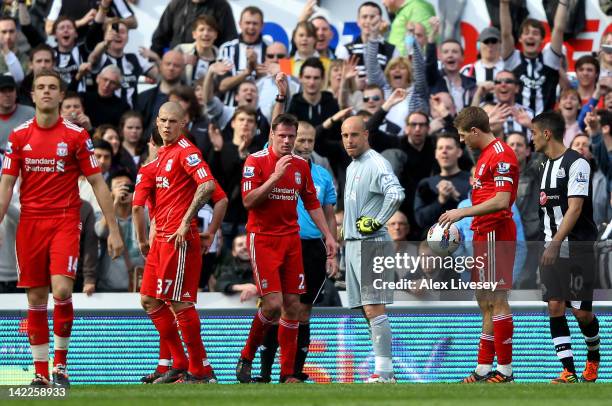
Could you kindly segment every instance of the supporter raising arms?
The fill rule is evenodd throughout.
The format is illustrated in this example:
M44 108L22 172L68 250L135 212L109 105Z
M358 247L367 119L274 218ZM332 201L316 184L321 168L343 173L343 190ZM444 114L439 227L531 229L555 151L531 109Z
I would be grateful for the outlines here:
M53 53L55 69L60 75L63 81L68 85L68 89L75 91L82 92L86 91L86 83L87 73L91 70L91 66L87 61L90 52L102 38L101 26L104 21L104 14L97 13L94 21L94 25L87 32L87 37L79 39L76 22L67 16L61 16L54 22L52 32L55 38L57 44L53 49Z
M105 67L112 64L118 67L123 77L120 88L114 93L133 108L137 105L138 83L138 79L141 74L153 79L157 80L158 74L158 68L153 63L134 53L126 53L125 50L128 40L128 27L121 19L108 19L104 24L104 40L96 45L88 58L93 73L97 74Z
M537 115L544 111L552 109L556 99L556 88L559 81L559 71L561 64L563 33L565 29L568 3L559 0L555 15L553 28L551 36L550 46L540 51L545 34L544 27L540 21L530 18L523 21L520 27L520 36L518 40L521 45L522 51L515 49L515 43L512 34L512 20L510 14L510 0L500 0L500 13L502 56L504 58L505 68L513 71L516 77L522 84L522 90L517 96L517 102L528 107Z
M414 24L410 24L406 33L406 38L412 38L411 43L412 62L406 58L395 58L390 61L383 73L377 60L375 51L381 34L380 27L380 19L370 24L370 33L367 37L366 60L366 70L369 83L377 85L383 89L385 98L389 98L392 91L396 89L407 89L407 96L402 102L395 105L387 110L386 120L400 128L404 127L406 116L415 111L428 111L427 92L428 94L427 82L425 78L425 64L420 47L414 37Z
M451 96L457 112L459 112L465 107L470 105L473 96L476 90L476 79L469 77L459 73L464 60L464 52L463 48L459 42L453 39L444 40L439 47L439 59L442 64L442 69L438 68L437 48L435 42L440 26L440 21L438 17L432 17L429 22L431 27L431 31L428 37L428 43L426 49L426 72L427 82L432 93L444 92L448 92Z
M129 29L134 29L138 27L136 17L131 9L127 0L53 0L45 24L45 31L50 35L55 31L54 27L56 22L60 20L62 16L66 16L75 22L75 26L81 33L86 32L88 26L96 17L98 13L104 16L120 18L127 25Z
M337 58L347 60L352 55L358 55L358 62L357 66L360 72L365 71L364 55L365 57L365 45L372 29L372 27L382 20L382 8L377 4L370 1L366 1L359 6L358 11L357 24L361 31L361 35L351 42L345 45L337 46L336 53ZM383 70L392 58L399 56L399 53L393 45L379 37L378 49L376 53L377 58ZM388 25L385 21L384 25Z
M235 112L236 108L241 106L248 107L256 111L257 116L256 119L257 127L254 142L249 151L254 152L262 147L267 142L270 127L268 121L262 112L257 108L258 102L258 89L255 83L249 79L239 84L234 98L238 107L231 107L223 104L219 98L213 95L214 81L215 77L220 77L230 69L230 65L221 61L219 61L211 65L204 81L203 92L203 100L205 104L207 114L211 122L222 131L227 138L231 138L231 129L229 124Z
M298 22L308 21L312 23L316 30L316 41L315 48L321 57L324 57L330 59L335 59L334 50L330 45L330 43L334 36L331 26L327 18L318 12L317 7L317 0L307 0L307 1L298 18Z

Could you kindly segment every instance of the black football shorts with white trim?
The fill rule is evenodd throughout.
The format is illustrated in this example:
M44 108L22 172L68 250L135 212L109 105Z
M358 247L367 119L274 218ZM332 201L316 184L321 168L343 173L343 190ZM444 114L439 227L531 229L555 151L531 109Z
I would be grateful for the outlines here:
M540 267L541 286L543 299L545 301L553 300L564 301L570 306L576 309L585 310L590 310L590 303L593 299L593 292L595 284L596 274L595 270L596 266L594 250L592 243L571 242L564 242L564 244L570 244L569 252L569 256L565 258L561 257L557 258L553 265Z

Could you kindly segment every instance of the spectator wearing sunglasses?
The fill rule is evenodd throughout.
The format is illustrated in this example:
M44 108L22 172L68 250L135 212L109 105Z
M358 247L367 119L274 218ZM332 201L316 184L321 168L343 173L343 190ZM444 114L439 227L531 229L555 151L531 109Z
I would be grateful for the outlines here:
M508 70L502 70L497 73L493 82L486 81L479 84L477 91L472 102L472 106L482 106L483 103L492 103L487 100L487 95L492 95L494 100L494 105L489 116L491 123L499 122L502 126L503 132L505 135L518 132L526 136L529 141L531 140L531 120L534 115L533 111L529 108L516 102L516 97L521 90L520 83L516 78L513 72Z
M372 84L366 86L363 92L362 103L363 110L367 111L373 115L380 109L385 101L383 90L379 86ZM385 119L379 127L379 130L389 134L398 135L402 135L402 128L394 123Z
M486 27L480 34L478 39L479 45L479 52L480 58L472 64L465 65L461 70L460 73L466 76L475 78L478 84L487 81L493 81L499 71L504 70L504 63L501 57L501 35L499 30L495 27Z

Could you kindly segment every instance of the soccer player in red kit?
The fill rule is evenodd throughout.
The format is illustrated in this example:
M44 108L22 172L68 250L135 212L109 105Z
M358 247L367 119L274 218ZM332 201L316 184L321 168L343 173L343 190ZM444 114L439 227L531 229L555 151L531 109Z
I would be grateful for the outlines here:
M161 338L169 347L173 363L172 368L156 379L154 383L217 383L216 377L208 360L200 334L200 319L195 307L201 267L200 241L195 217L199 210L209 199L215 189L215 182L206 163L202 159L199 151L182 133L186 113L177 103L167 102L160 108L156 122L163 145L158 151L158 157L155 163L155 242L146 259L156 271L154 290L146 280L143 284L144 293L141 297L141 302L159 332ZM176 320L189 354L189 360L185 355L176 324ZM164 303L169 302L173 310Z
M36 107L35 117L14 129L9 137L7 152L0 181L0 223L6 213L17 177L21 176L20 190L21 216L16 235L16 249L18 269L18 286L26 288L28 304L27 330L35 367L35 376L31 385L40 386L49 386L49 335L47 317L47 305L50 285L55 304L53 314L54 340L53 385L68 387L69 381L66 367L68 347L73 321L72 291L78 263L80 231L80 201L77 178L83 173L91 185L109 227L108 252L115 259L123 251L123 244L113 209L112 199L93 152L93 146L87 131L63 119L59 114L59 105L63 97L62 82L57 72L44 70L37 74L33 82L32 97Z
M280 345L280 381L289 383L302 382L293 376L297 346L299 295L305 292L305 282L297 217L297 204L299 195L314 222L325 238L326 253L329 260L334 260L337 247L336 243L328 227L318 199L307 161L292 153L297 133L298 121L291 114L281 114L273 120L269 147L249 156L243 166L242 189L243 204L248 211L247 237L254 277L262 302L261 306L253 320L246 344L241 353L236 370L237 380L242 383L250 383L252 362L269 326L278 322L278 341Z
M144 206L148 207L150 219L154 219L157 160L157 149L163 145L163 141L157 131L153 131L151 139L152 148L155 158L140 168L136 183L132 210L137 239L141 252L146 259L141 286L142 304L155 299L157 282L157 248L153 223L151 227L151 235L147 234ZM214 205L213 218L206 232L214 235L218 229L227 209L228 199L222 188L215 182L215 189L211 197L211 201ZM160 336L158 365L154 372L141 378L142 383L153 383L170 369L171 351L165 339ZM149 261L148 253L153 251Z
M483 268L472 268L472 280L478 282L498 282L495 290L476 290L476 297L483 316L483 324L478 355L478 364L476 370L462 381L466 383L485 381L492 384L514 381L511 364L512 356L513 319L508 302L508 291L512 286L512 281L516 239L516 228L512 218L511 208L517 194L519 171L516 155L506 143L495 138L490 129L489 120L485 111L478 107L467 107L460 112L455 120L455 125L463 141L472 149L480 150L480 156L475 168L472 196L473 206L448 211L440 216L439 223L444 226L466 217L473 217L471 228L474 232L473 240L474 258L480 257L486 260ZM492 366L495 355L497 355L497 369L492 372Z

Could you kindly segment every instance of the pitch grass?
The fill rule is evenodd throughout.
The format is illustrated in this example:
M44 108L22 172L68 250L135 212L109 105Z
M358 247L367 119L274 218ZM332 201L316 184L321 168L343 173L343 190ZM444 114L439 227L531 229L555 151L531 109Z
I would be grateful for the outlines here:
M383 385L343 384L316 385L310 384L280 385L167 385L162 386L142 385L95 385L73 386L67 399L47 400L43 402L35 400L24 400L2 404L55 404L65 406L83 406L106 405L116 406L161 405L165 406L226 405L270 406L335 405L421 405L495 405L516 405L520 406L537 405L610 405L612 397L612 384L576 384L572 385L526 384L515 383L506 385L414 384Z

